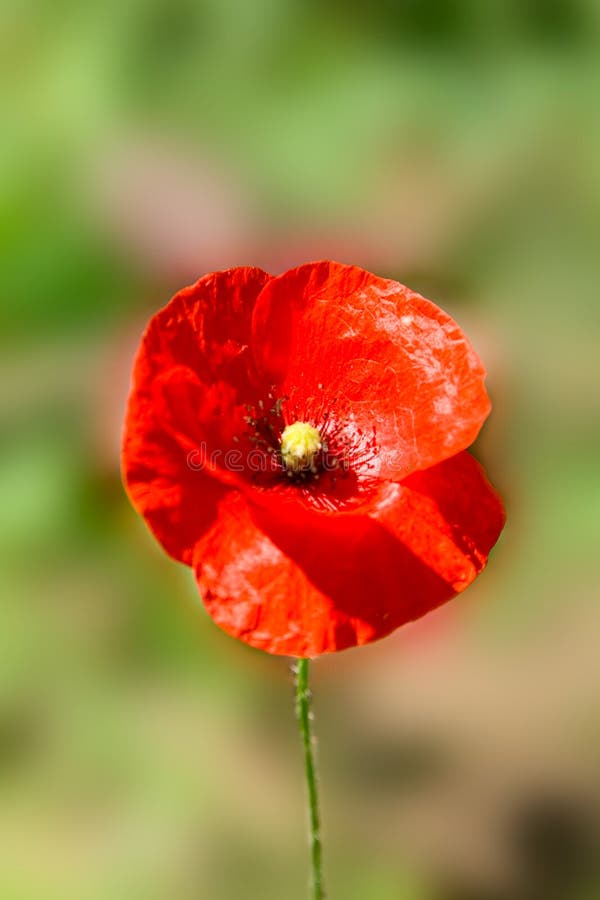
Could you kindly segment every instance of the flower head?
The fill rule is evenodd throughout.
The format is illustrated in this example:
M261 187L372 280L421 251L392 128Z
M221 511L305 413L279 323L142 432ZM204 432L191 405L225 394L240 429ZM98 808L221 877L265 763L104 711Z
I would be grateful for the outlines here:
M271 653L310 657L373 641L442 604L469 585L484 566L505 522L502 505L477 462L467 453L490 409L482 364L458 325L434 304L396 282L377 277L357 267L322 261L301 266L275 278L256 268L238 268L210 274L180 292L150 320L136 357L123 441L123 475L130 498L168 554L192 567L205 605L215 622L230 634Z

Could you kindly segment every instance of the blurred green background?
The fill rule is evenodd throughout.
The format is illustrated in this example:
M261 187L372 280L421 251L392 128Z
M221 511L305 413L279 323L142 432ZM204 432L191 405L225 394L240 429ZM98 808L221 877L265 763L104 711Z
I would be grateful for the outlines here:
M508 503L509 524L484 576L458 601L377 645L319 660L314 668L330 900L589 900L600 897L600 651L597 559L600 533L600 306L598 298L600 215L600 5L594 0L324 0L129 0L83 3L61 0L2 3L1 267L0 664L0 897L4 900L235 900L300 900L307 894L303 785L288 663L239 645L218 631L201 609L190 573L164 556L128 505L119 480L119 436L132 356L145 320L178 289L212 268L254 263L276 273L305 260L330 257L397 278L437 301L460 321L486 362L494 411L475 450Z

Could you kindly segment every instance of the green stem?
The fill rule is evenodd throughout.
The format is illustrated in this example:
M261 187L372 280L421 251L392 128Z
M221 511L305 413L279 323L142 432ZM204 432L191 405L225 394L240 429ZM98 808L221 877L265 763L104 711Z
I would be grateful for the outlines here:
M296 677L296 711L303 743L305 775L307 792L309 819L309 829L311 860L311 900L323 900L324 896L322 869L322 851L320 833L320 820L318 790L313 749L311 694L309 686L309 659L298 659L295 671Z

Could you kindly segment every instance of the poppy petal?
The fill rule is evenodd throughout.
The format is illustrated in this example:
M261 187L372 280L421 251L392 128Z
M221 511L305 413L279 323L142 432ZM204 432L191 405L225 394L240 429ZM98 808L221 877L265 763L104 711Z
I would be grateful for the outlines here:
M295 656L313 656L375 641L407 622L420 617L465 589L483 568L505 521L501 502L476 461L464 452L398 484L385 484L368 515L314 513L297 503L291 516L291 507L266 496L262 503L234 491L221 499L215 524L197 544L194 556L196 577L205 606L217 625L233 636L271 653Z
M258 368L282 396L289 397L288 417L320 422L324 409L339 442L358 448L357 459L368 461L373 476L395 480L435 464L469 447L491 409L484 385L485 369L460 327L436 305L397 282L378 277L359 268L331 262L320 262L299 267L269 281L257 300L253 321L253 350ZM375 442L376 453L364 452Z
M215 440L220 404L241 403L252 395L256 382L249 346L251 317L256 298L271 276L259 269L239 268L208 275L181 291L152 318L145 332L136 358L124 429L122 461L123 480L133 505L146 520L154 534L170 555L191 565L194 545L215 519L217 502L228 490L189 454L203 438ZM227 425L221 423L217 432L221 437Z
M242 394L254 385L255 376L249 351L252 313L258 295L272 277L258 268L239 267L206 275L194 284L178 292L150 321L144 335L134 370L134 381L168 370L175 365L187 366L207 383L217 380L226 380L236 385Z

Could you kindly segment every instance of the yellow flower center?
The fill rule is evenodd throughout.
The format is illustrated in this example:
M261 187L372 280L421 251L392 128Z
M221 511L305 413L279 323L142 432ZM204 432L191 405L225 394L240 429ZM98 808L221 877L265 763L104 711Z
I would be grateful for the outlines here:
M311 472L316 473L315 458L323 446L322 439L319 431L308 422L297 421L285 428L282 434L280 448L282 460L287 472L291 476L296 473Z

